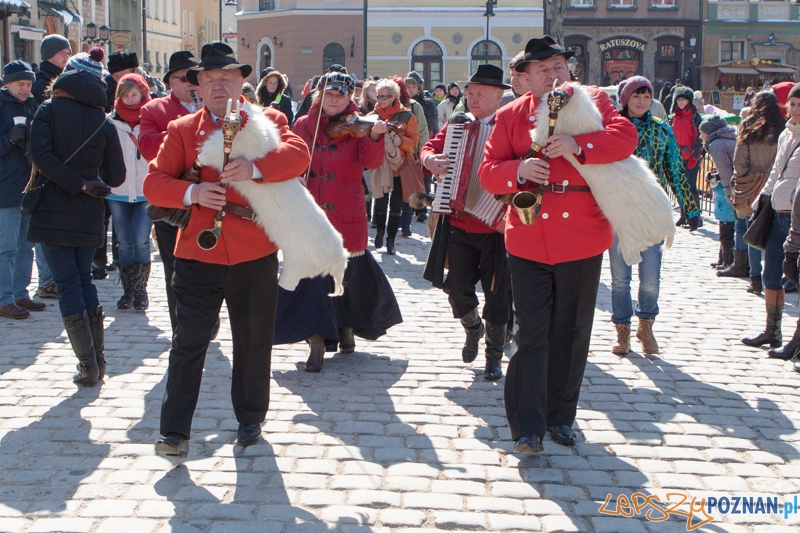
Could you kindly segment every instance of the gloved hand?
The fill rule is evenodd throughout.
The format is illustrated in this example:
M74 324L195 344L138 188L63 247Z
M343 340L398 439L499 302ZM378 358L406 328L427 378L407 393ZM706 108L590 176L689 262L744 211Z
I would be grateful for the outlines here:
M794 284L798 284L798 253L794 252L785 252L784 256L783 265L783 272L786 277Z
M9 134L9 141L13 144L17 145L21 143L24 145L27 139L28 130L26 125L19 124L14 126Z
M111 194L111 189L107 185L100 181L88 181L84 179L83 184L81 191L83 193L94 198L103 199Z
M688 219L689 229L690 232L696 231L699 227L700 222L701 218L700 215L697 215L693 217Z

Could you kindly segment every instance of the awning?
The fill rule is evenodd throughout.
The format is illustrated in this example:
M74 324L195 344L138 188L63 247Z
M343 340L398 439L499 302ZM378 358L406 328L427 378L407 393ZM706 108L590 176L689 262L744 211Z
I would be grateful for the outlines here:
M59 17L63 20L65 25L71 24L74 20L78 20L79 24L83 24L83 18L78 14L72 11L64 4L54 3L39 1L37 5L41 8Z
M11 33L19 33L19 38L24 40L41 41L44 37L46 33L44 29L37 28L12 24L10 28Z
M757 75L760 73L756 69L750 66L717 66L718 70L723 74L744 75Z
M756 68L759 72L764 73L781 73L792 74L796 72L796 67L789 66L767 65L757 65Z
M30 9L32 6L26 2L22 0L0 0L0 5L8 6L14 8Z

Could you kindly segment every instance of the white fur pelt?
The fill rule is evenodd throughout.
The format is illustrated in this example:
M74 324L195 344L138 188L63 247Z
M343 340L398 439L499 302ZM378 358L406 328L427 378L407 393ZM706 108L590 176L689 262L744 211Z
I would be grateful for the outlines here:
M336 231L314 199L298 179L279 182L265 182L247 181L230 183L234 188L247 199L256 215L255 221L262 227L269 238L283 251L283 264L278 285L287 290L294 290L302 278L331 275L335 282L334 297L343 294L343 280L348 258L341 234ZM281 137L277 126L256 107L245 104L242 108L248 116L243 128L235 136L232 147L231 158L245 157L250 160L260 159L280 145ZM221 130L215 130L206 140L201 147L198 159L202 164L221 171L223 159L223 136Z
M676 231L672 216L672 206L666 194L646 162L640 158L631 156L616 162L604 164L581 164L570 154L565 156L587 182L598 205L610 223L619 240L619 248L628 266L641 262L641 252L653 245L664 241L667 248L671 246ZM603 119L590 94L578 84L570 84L574 91L569 101L559 113L555 133L574 136L587 134L604 130ZM530 134L534 141L544 147L548 131L548 109L545 97L536 111L537 126Z

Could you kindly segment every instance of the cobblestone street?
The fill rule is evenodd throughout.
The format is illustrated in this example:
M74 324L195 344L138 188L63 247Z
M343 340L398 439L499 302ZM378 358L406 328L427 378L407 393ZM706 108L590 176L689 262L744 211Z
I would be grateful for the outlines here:
M659 356L644 356L636 339L627 358L612 355L610 276L606 259L599 291L592 344L576 425L579 443L572 449L554 444L547 436L543 454L527 457L513 455L503 404L503 382L483 381L483 354L471 366L461 363L462 328L451 314L446 296L420 277L429 245L424 224L414 222L414 237L397 241L397 256L374 253L394 287L405 321L375 343L358 339L355 354L328 354L320 375L303 372L307 345L278 346L273 349L271 403L261 443L244 449L234 445L237 427L230 401L231 332L224 308L221 332L210 347L187 460L180 461L154 456L171 337L160 263L155 253L148 313L117 310L114 304L123 291L114 274L97 283L108 318L106 336L107 377L101 387L79 388L71 381L76 361L67 340L56 302L24 321L0 320L0 532L262 532L419 533L437 530L635 532L683 532L704 520L700 498L762 497L780 502L781 511L738 514L709 511L713 520L696 531L744 533L782 533L800 530L800 513L786 513L783 504L800 493L800 405L797 400L800 378L787 362L768 360L765 351L741 345L739 337L763 330L764 300L744 291L749 280L717 277L708 265L717 257L716 222L708 217L695 235L679 229L674 247L664 254L659 316L653 328L662 350ZM689 499L667 519L652 507L619 509L633 517L615 516L618 495L659 494L664 509L668 493L685 493ZM788 296L783 326L784 339L791 338L797 315L797 294ZM598 511L610 493L606 514ZM694 515L687 517L694 496Z

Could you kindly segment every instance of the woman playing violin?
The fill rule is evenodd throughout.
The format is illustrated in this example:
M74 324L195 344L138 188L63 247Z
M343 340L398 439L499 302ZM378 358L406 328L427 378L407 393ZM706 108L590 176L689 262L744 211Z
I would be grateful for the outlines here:
M367 222L362 181L363 168L374 169L381 165L384 155L384 138L388 128L386 122L379 120L359 139L354 135L339 135L334 138L328 133L329 125L343 115L358 114L358 107L351 97L354 90L353 78L341 73L329 73L320 81L319 90L307 114L296 121L293 129L308 145L313 154L305 185L334 226L343 236L344 244L350 255L344 281L344 296L332 298L327 296L332 286L330 278L303 279L295 291L280 290L274 344L308 341L311 351L305 366L307 372L321 371L325 351L335 351L338 342L339 353L346 354L355 351L355 335L372 341L385 334L388 328L403 321L400 310L388 280L368 250Z

